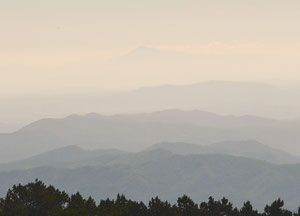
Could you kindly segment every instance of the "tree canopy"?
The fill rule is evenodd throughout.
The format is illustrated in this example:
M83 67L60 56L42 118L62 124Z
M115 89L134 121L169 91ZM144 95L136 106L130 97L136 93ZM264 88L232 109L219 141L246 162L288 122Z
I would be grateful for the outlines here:
M119 194L116 199L111 199L101 200L98 205L92 197L85 198L78 192L69 196L66 192L56 189L52 186L46 186L43 182L36 180L37 181L23 185L15 185L7 192L6 197L0 199L0 216L89 216L203 216L291 216L300 216L300 209L296 214L284 208L284 200L279 199L270 204L265 207L264 212L260 213L254 209L249 201L245 202L241 209L235 208L231 202L227 199L216 200L212 197L209 197L208 201L198 204L186 195L179 197L176 204L172 204L167 201L163 201L156 197L151 199L147 205L142 202L134 201L128 199L123 195Z

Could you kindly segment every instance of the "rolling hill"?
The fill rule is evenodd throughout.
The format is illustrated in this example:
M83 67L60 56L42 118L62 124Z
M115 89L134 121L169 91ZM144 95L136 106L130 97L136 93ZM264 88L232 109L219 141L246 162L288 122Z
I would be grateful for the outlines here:
M185 143L178 143L180 142L172 143L159 143L154 145L149 148L149 150L157 149L161 149L169 151L175 154L189 155L190 154L222 154L235 156L239 156L248 158L255 159L277 164L287 164L300 163L300 157L288 153L281 150L275 149L260 143L254 140L248 140L246 141L228 141L220 142L208 145L200 145Z
M37 155L31 157L23 160L14 161L14 162L0 164L0 172L3 171L20 170L41 167L46 167L69 168L76 168L85 166L90 165L100 165L105 164L114 160L120 158L124 155L130 154L123 151L113 149L97 150L85 150L77 146L68 146L61 148L57 149Z
M249 200L253 203L255 207L262 208L267 203L271 202L279 197L285 200L287 209L295 209L299 204L300 178L300 165L276 165L256 160L233 156L216 154L198 155L176 155L164 150L157 150L142 152L128 155L105 165L89 166L72 169L49 167L42 167L25 170L19 170L0 173L0 195L3 196L8 188L9 188L15 183L26 183L32 181L36 178L43 180L48 184L52 184L70 193L79 192L86 196L91 195L97 200L109 197L114 198L118 193L122 193L132 199L147 201L149 198L157 195L163 199L174 202L177 197L186 194L198 202L205 200L210 196L217 198L225 196L240 206L243 201Z
M150 146L154 143L165 142L182 142L200 144L205 145L228 140L236 141L243 140L256 140L271 147L280 149L297 154L300 153L300 126L299 122L293 122L279 121L254 117L236 117L220 116L208 113L197 111L181 111L167 110L167 111L148 114L116 115L110 116L106 116L95 114L90 114L81 116L77 115L73 115L62 119L43 119L33 123L13 133L4 134L0 134L0 163L23 159L44 152L71 145L76 145L83 148L102 149L113 148L128 151L140 151ZM177 120L171 116L178 116ZM208 119L215 119L213 122Z
M87 166L102 166L122 162L125 163L129 163L125 161L131 158L136 158L141 155L145 155L149 156L148 152L155 151L166 153L165 156L169 156L169 153L180 155L196 155L215 154L237 156L264 161L276 164L293 164L300 163L300 157L288 153L281 150L272 148L253 140L249 140L247 141L233 141L221 142L208 145L199 145L187 143L179 143L181 142L169 143L165 142L152 145L152 146L136 154L129 152L122 151L114 149L104 149L86 150L76 146L68 146L33 156L29 158L8 163L4 163L0 164L0 171L6 171L19 170L42 167L69 168L77 168ZM150 158L152 161L154 158Z

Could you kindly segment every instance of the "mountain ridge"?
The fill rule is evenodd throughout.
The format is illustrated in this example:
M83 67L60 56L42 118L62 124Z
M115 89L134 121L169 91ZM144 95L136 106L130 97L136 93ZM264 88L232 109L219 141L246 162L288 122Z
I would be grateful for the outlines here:
M145 152L141 155L134 154L129 156L129 163L124 163L124 160L108 165L104 165L81 167L73 169L42 167L33 169L5 172L0 172L0 187L1 197L14 182L23 183L32 182L36 177L48 184L56 185L60 189L65 190L69 193L79 192L86 196L92 195L96 200L105 199L108 197L113 198L119 193L121 193L132 199L144 201L152 197L159 196L163 199L174 203L179 195L187 194L197 202L205 200L210 196L217 198L221 198L225 196L240 206L244 200L250 200L255 207L262 208L266 204L280 197L285 200L287 208L294 209L298 206L298 202L300 183L300 165L277 165L257 160L227 155L214 154L206 155L176 155L172 154L166 157L164 151L160 151Z
M238 156L264 161L271 163L280 164L291 164L300 163L300 157L295 155L290 154L281 150L275 149L254 140L247 140L243 141L227 141L219 142L208 145L199 145L188 143L182 143L178 142L172 143L168 142L164 142L153 145L148 150L158 149L162 149L167 150L175 154L189 155L190 154L220 154L227 155Z
M165 142L180 142L200 144L205 145L228 140L235 141L253 139L274 148L280 148L286 151L300 154L300 137L299 133L300 127L300 122L281 121L256 117L248 117L222 116L199 111L179 111L174 109L160 112L138 114L116 115L108 116L95 114L81 115L74 115L59 119L43 119L32 123L18 131L6 134L0 134L0 146L2 150L0 153L0 163L23 159L44 152L58 148L71 145L76 145L80 147L92 149L99 149L114 148L129 151L140 151L154 143ZM17 149L24 149L21 151L14 151Z
M102 149L86 150L77 146L68 146L39 154L22 160L0 164L0 171L6 171L27 169L41 167L74 168L86 166L93 166L114 164L119 163L126 164L130 164L131 159L136 158L140 158L154 160L148 156L153 152L154 158L158 155L168 157L173 154L182 155L212 155L214 154L241 157L268 162L268 163L279 164L295 164L300 163L300 157L295 155L290 154L280 150L269 147L254 140L247 140L245 141L227 141L205 145L200 145L187 143L175 142L176 143L164 142L155 144L139 152L134 153L122 151L115 149ZM144 157L145 154L148 157Z

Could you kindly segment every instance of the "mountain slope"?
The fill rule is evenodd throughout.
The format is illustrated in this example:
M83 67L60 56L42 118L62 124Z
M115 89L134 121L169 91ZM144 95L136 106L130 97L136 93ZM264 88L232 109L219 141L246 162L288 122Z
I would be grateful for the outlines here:
M185 143L165 143L167 142L155 144L148 149L150 150L157 149L161 149L169 151L175 154L180 154L184 155L193 154L223 154L228 155L239 156L265 161L272 163L281 164L287 164L300 163L300 157L288 153L281 150L276 149L272 148L253 140L246 141L228 141L220 142L208 145L200 145Z
M169 157L171 153L180 155L207 154L218 154L238 156L264 161L277 164L287 164L300 163L300 157L267 146L253 140L249 140L247 141L231 141L215 143L210 145L200 145L176 142L177 143L170 143L166 142L155 144L136 154L112 149L105 149L85 150L77 146L68 146L33 156L23 160L0 164L0 171L6 171L27 169L41 167L73 168L77 168L87 166L93 166L106 165L118 163L127 164L131 163L131 159L145 159L149 156L149 160L153 160L157 156L161 156ZM160 154L149 154L149 152L160 152Z
M142 115L125 115L105 116L93 114L82 116L74 115L61 119L44 119L33 123L16 132L8 134L0 134L0 162L5 162L23 159L44 152L71 145L76 145L80 147L87 148L101 149L114 148L129 151L139 151L150 146L154 143L165 142L182 142L200 144L210 144L227 140L256 140L274 148L280 148L289 152L300 153L300 126L298 122L284 122L253 117L227 117L197 112L197 116L194 120L187 121L186 119L192 119L195 112L174 111L170 110L168 111ZM176 121L172 122L170 116L179 116ZM212 117L218 120L212 121L207 121ZM183 116L190 116L186 118Z
M57 149L37 155L31 157L23 160L8 163L0 164L0 171L4 171L17 170L27 169L39 167L50 167L67 168L80 167L88 165L98 165L107 163L119 158L123 155L126 155L127 153L123 151L111 149L102 150L85 150L77 146L68 146L61 148Z
M118 108L123 107L122 112L139 112L144 111L151 112L155 110L170 109L178 108L179 109L190 109L207 110L215 113L227 115L229 114L240 115L245 114L281 118L294 118L299 116L299 109L300 105L296 100L299 96L299 92L294 92L275 86L262 83L252 82L209 81L187 85L169 85L149 87L145 87L132 91L115 95L100 99L103 109L107 109L119 113Z
M15 98L7 99L4 98L0 100L0 106L2 111L0 114L0 120L7 122L16 122L14 128L20 128L20 126L41 118L50 117L61 117L69 115L71 113L86 113L91 112L115 114L118 113L131 113L150 112L167 109L178 109L189 110L193 109L209 111L215 113L227 115L252 115L270 117L270 118L291 119L299 118L300 102L299 104L300 91L292 89L262 83L250 82L209 81L186 85L169 85L146 87L130 91L122 92L86 92L70 93L66 95L36 96L28 97L24 96ZM138 49L138 55L143 56L140 52L145 49ZM179 70L186 70L186 65ZM174 59L169 63L174 64ZM142 60L139 57L138 61ZM136 64L136 59L133 64ZM157 64L150 64L155 66Z
M195 201L199 202L206 199L211 195L217 198L224 196L241 206L243 201L250 200L256 207L261 208L267 203L269 203L279 197L284 199L288 208L295 209L299 204L300 178L300 165L274 165L259 161L238 157L222 155L175 155L157 150L149 152L139 153L135 156L130 155L129 158L124 158L118 162L103 166L86 167L74 169L39 168L20 171L4 172L0 173L0 189L2 197L6 190L11 187L13 183L25 183L38 178L44 181L48 184L52 184L71 193L78 191L86 196L91 195L97 200L109 197L114 198L117 193L122 193L132 199L145 201L152 197L157 195L162 198L174 202L177 197L184 194L191 196Z
M239 141L234 142L230 141L225 142L221 142L209 145L210 148L214 149L214 153L219 153L238 156L242 156L255 159L263 160L268 162L281 164L292 163L300 163L300 157L288 153L281 150L275 149L268 146L252 140L248 140L250 141L239 142Z
M218 128L228 128L251 127L273 127L290 126L297 125L297 122L287 121L281 121L273 119L254 116L247 115L243 116L221 115L214 114L214 113L197 110L185 111L177 109L170 109L166 110L149 113L145 113L128 115L115 115L110 117L112 118L126 120L133 120L141 122L158 122L170 124L179 124L177 123L186 124L191 124L201 126L211 127ZM95 118L98 114L93 114Z

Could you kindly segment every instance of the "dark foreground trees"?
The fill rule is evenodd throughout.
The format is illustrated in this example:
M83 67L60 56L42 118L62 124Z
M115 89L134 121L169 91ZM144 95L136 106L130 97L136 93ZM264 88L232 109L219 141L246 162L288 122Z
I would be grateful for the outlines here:
M284 202L279 199L275 201L270 205L266 205L264 213L259 213L254 209L249 201L244 203L244 206L240 209L234 208L232 203L225 198L218 200L214 200L211 196L207 202L197 203L185 195L177 199L177 203L173 205L166 201L162 201L157 197L151 199L147 206L142 202L138 202L128 199L123 195L118 195L115 200L101 200L98 205L90 196L87 200L77 193L70 196L64 192L58 190L51 186L46 186L43 182L36 180L35 182L24 185L13 186L7 193L6 197L0 199L0 216L203 216L290 216L300 216L300 212L294 213L283 208Z
M57 214L64 206L68 202L69 198L67 194L56 189L52 186L47 186L40 181L36 181L36 182L28 184L24 186L21 185L15 186L7 192L7 194L5 198L1 200L1 207L0 214L4 216L18 216L37 215L52 216Z

